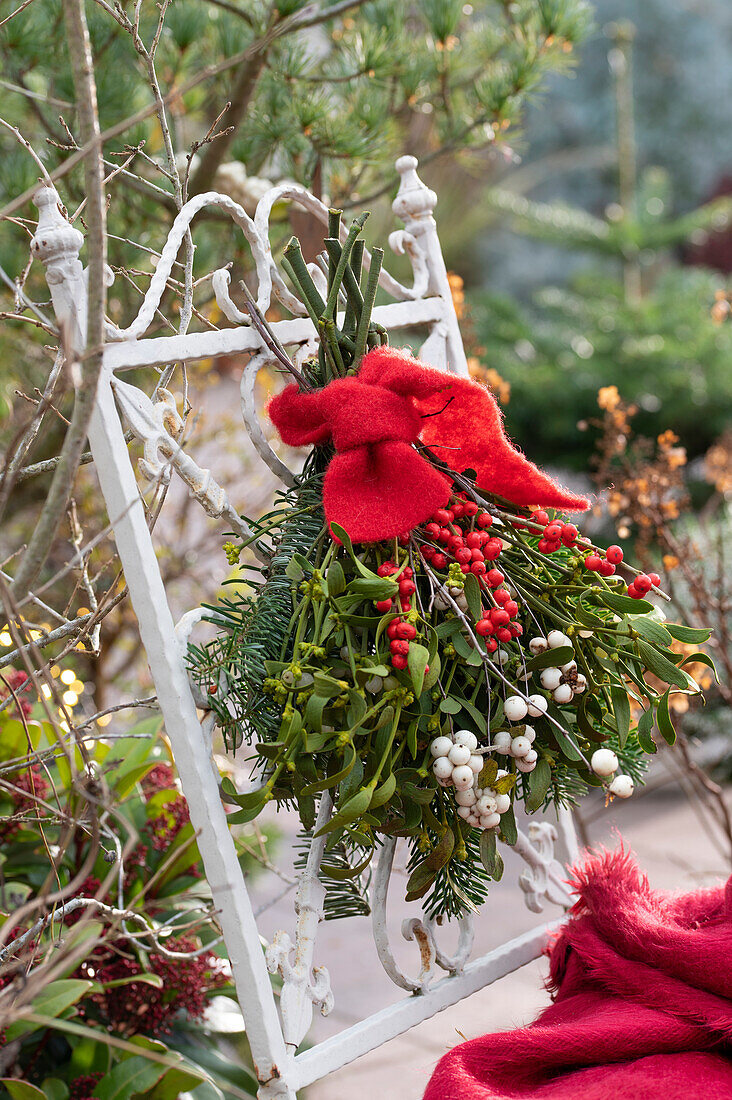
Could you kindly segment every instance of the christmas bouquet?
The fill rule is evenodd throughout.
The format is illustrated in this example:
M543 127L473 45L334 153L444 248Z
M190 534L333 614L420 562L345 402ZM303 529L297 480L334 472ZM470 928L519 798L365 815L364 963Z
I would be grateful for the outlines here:
M382 253L375 248L367 280L361 274L363 219L356 219L343 244L338 241L339 215L333 214L326 246L329 259L328 295L323 301L293 238L283 261L321 336L319 353L298 372L250 302L252 318L295 381L269 403L269 414L284 443L312 448L294 488L280 494L273 512L253 523L255 549L267 565L252 567L253 579L211 610L220 632L212 643L191 649L191 662L230 747L251 746L258 779L255 789L240 794L227 778L221 787L234 823L252 820L271 801L298 808L305 846L315 833L328 835L322 870L330 916L363 911L362 877L384 837L405 836L411 845L407 899L421 899L429 916L460 916L479 905L503 869L497 842L516 843L515 803L530 812L573 803L591 786L603 786L608 799L629 797L655 747L654 733L673 743L669 695L700 690L685 670L689 643L706 642L709 632L668 624L650 597L662 596L657 575L640 573L624 562L620 546L595 547L566 516L589 505L551 480L507 441L497 403L486 386L422 365L410 352L390 348L385 330L371 320ZM332 812L315 829L318 806L325 797ZM247 544L227 544L232 563Z

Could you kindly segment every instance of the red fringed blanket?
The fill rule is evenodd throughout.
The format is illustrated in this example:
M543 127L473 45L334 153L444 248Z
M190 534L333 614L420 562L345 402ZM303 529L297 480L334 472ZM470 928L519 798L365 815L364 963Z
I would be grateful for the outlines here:
M576 875L577 904L550 951L550 982L555 1001L532 1025L515 1031L484 1036L456 1047L439 1062L423 1100L691 1100L730 1100L732 1096L732 878L727 886L680 896L652 891L632 859L623 850L591 858Z

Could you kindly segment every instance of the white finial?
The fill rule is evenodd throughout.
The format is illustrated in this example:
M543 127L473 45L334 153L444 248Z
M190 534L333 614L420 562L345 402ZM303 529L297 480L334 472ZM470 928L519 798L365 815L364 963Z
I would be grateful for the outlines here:
M70 223L63 213L59 196L54 187L44 185L35 193L34 202L39 210L38 226L30 246L32 255L43 262L56 316L75 350L79 351L84 345L86 337L86 290L83 268L79 258L79 253L84 242L83 234Z
M418 164L417 157L407 155L399 158L396 162L396 169L401 178L399 190L392 204L393 211L405 224L408 230L412 221L431 217L437 202L437 195L421 181L416 171Z

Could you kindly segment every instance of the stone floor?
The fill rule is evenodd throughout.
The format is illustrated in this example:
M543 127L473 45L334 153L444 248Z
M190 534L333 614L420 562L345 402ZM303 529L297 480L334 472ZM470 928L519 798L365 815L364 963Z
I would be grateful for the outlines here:
M549 1000L542 986L547 965L540 959L418 1026L306 1090L308 1100L338 1100L356 1093L365 1100L373 1098L419 1100L438 1057L464 1038L528 1023ZM654 887L684 890L715 883L725 876L725 859L678 788L670 786L603 811L588 829L592 844L616 845L620 833L632 848ZM321 925L316 961L324 963L330 971L336 1006L328 1018L316 1017L310 1037L317 1042L398 999L401 994L386 977L375 956L368 918L354 918ZM521 861L510 852L503 881L494 890L495 903L487 905L478 921L474 956L532 927L541 919L526 911L517 881ZM400 920L415 911L402 900L403 876L396 871L390 894L390 915L393 922L395 951L402 966L412 972L418 970L416 945L398 942ZM268 936L277 927L292 927L291 898L280 900L262 919L262 932Z

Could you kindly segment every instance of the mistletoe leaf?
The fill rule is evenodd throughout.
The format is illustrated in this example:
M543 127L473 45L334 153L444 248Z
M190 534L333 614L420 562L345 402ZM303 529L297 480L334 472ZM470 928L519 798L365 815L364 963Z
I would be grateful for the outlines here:
M543 805L550 786L552 777L550 764L545 758L541 757L537 761L536 766L529 774L529 793L525 801L525 806L528 813L533 813Z
M477 577L472 573L468 573L465 577L464 588L464 592L470 613L475 621L481 618L482 610L482 603L480 587Z
M716 683L720 683L718 672L714 662L711 657L707 654L699 651L691 654L682 661L680 667L682 667L687 664L702 664L711 669L713 673Z
M501 837L506 844L511 846L517 843L518 838L518 834L513 805L511 805L507 811L501 815L500 832Z
M649 707L642 715L638 722L636 733L639 745L647 754L652 755L657 752L657 747L651 736L651 732L653 724L653 708Z
M676 732L670 717L669 708L669 695L670 689L668 689L660 699L658 705L656 717L657 724L659 731L668 745L672 746L676 740Z
M559 667L571 661L574 657L574 649L570 646L561 646L556 648L547 650L543 653L536 655L526 662L526 671L532 671L541 670L550 667Z
M673 640L671 633L655 620L649 617L638 617L633 619L631 628L644 638L649 642L665 647L671 645Z
M699 644L708 641L711 636L712 631L708 629L693 628L682 624L666 624L666 631L676 640L686 644Z
M480 835L479 846L479 853L482 864L489 876L492 877L496 868L497 850L497 840L495 831L492 829L483 829Z
M638 599L616 593L598 589L593 595L595 600L614 611L626 615L636 615L652 613L655 609L652 604L646 600Z
M619 741L619 748L624 748L629 734L630 726L630 704L627 692L622 685L613 683L611 687L611 696Z
M341 563L337 560L332 562L328 570L327 579L328 592L329 596L334 597L341 595L346 590L346 584L345 575Z
M642 660L651 673L667 684L676 686L686 691L694 690L695 686L688 675L676 666L653 646L639 638L636 643Z
M429 658L429 650L424 646L413 642L409 645L408 658L408 668L414 688L415 694L417 698L421 695L424 687L425 676Z

